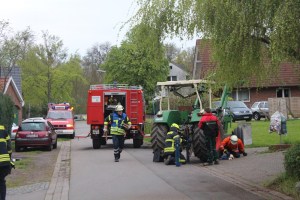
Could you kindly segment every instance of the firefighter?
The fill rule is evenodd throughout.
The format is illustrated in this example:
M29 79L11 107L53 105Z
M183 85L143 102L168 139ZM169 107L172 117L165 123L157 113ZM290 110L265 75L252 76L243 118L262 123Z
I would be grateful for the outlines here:
M219 149L221 159L229 159L231 154L235 158L239 158L241 153L243 156L247 156L247 153L245 152L244 145L241 139L239 139L236 135L232 135L230 136L225 138L222 142Z
M123 109L124 109L122 105L118 104L116 107L114 112L107 117L106 118L104 123L104 127L103 131L106 136L108 131L107 128L109 122L111 125L110 133L112 136L113 143L114 153L115 162L119 162L120 157L122 150L124 146L124 141L126 134L126 130L129 130L131 126L131 123L128 117L123 111Z
M208 157L207 162L204 163L204 165L206 165L219 164L217 151L216 150L216 138L218 135L219 128L220 126L220 122L216 116L212 114L211 110L210 108L206 108L201 112L203 113L198 125L199 128L203 130L205 137L206 146L208 151Z
M6 194L6 181L5 179L7 175L11 173L11 168L13 167L14 169L14 165L12 161L11 160L12 149L11 148L11 142L10 137L4 127L5 126L0 125L0 200L5 200Z
M117 100L112 94L109 100L109 104L112 105L116 105L117 104Z
M175 139L179 139L181 145L182 139L180 138L179 129L179 125L175 123L173 123L170 128L170 131L167 133L165 142L164 155L164 163L167 165L171 164L175 164ZM179 162L185 164L186 162L185 158L180 152L180 157ZM181 147L180 150L181 152Z

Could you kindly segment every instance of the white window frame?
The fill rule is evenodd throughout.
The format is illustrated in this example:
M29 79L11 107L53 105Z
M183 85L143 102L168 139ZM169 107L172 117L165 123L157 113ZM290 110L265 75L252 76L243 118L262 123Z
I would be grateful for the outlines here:
M276 91L276 98L287 98L291 97L291 89L289 88L277 88ZM279 97L277 95L277 94L279 90L282 90L282 94L281 95L283 96ZM284 96L284 91L286 91L287 89L289 96L287 97Z
M237 101L250 102L250 89L246 89L242 88L244 89L236 89L232 91L232 96L235 96L235 98L232 98ZM248 93L248 99L247 100L243 100L239 99L239 92L241 92L241 91L245 92L246 90Z

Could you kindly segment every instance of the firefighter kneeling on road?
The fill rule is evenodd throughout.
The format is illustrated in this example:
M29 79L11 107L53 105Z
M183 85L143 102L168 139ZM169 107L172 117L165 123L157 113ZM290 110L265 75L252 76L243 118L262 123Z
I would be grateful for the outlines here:
M241 139L240 139L235 135L231 135L223 140L220 146L219 150L220 154L220 158L226 160L228 159L239 158L241 153L243 156L247 156L247 153L245 152L244 145Z
M165 142L164 155L164 163L167 165L171 164L175 164L175 139L179 139L180 140L180 144L181 146L182 140L179 134L179 125L175 123L173 123L170 128L170 131L167 133ZM187 163L186 162L185 157L180 153L180 157L179 162L183 164ZM180 146L180 152L182 151L182 148Z

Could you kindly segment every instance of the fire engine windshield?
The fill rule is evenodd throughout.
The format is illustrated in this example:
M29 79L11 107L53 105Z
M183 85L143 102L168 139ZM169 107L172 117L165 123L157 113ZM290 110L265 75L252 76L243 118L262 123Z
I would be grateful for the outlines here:
M72 112L70 111L49 111L46 118L55 119L68 119L72 118Z

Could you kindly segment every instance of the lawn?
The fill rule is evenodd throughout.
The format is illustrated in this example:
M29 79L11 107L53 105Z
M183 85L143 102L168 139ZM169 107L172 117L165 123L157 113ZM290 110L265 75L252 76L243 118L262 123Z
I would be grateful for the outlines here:
M252 121L250 122L252 131L252 145L248 146L250 147L266 147L277 144L280 144L280 135L274 132L273 133L269 133L269 129L270 121L266 121L260 120L262 121ZM300 121L299 119L296 119L292 120L288 120L287 123L287 129L288 133L286 135L282 135L281 138L282 144L300 144ZM229 132L238 126L238 123L232 123L232 125Z
M248 123L251 125L252 133L252 145L249 145L249 147L266 147L277 144L280 144L280 137L277 133L273 132L274 133L269 133L269 129L270 121L263 121L265 120L256 121L252 120L252 121ZM294 119L292 120L288 120L287 123L287 129L288 133L286 135L282 135L281 138L282 144L300 144L300 119ZM151 119L146 119L145 130L145 134L150 134L153 120ZM228 133L231 133L232 130L238 126L238 122L234 122L229 129ZM144 140L148 141L151 139L147 138Z

